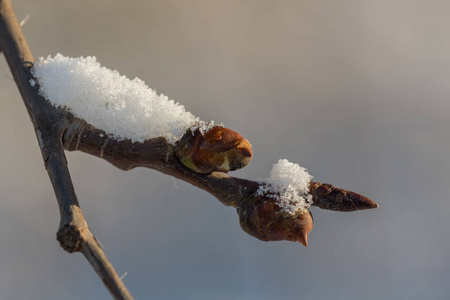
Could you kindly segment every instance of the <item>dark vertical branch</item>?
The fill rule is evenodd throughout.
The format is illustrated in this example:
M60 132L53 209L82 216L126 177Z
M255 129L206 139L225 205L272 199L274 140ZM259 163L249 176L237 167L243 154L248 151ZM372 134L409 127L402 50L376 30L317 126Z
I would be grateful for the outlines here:
M133 299L120 279L90 231L81 211L70 176L62 143L62 135L72 120L72 116L61 110L56 109L38 94L38 86L31 87L30 82L31 76L29 72L34 60L14 13L9 0L0 0L0 47L4 54L32 121L41 151L45 166L51 180L59 206L61 219L57 237L62 247L69 252L82 252L99 276L115 299Z

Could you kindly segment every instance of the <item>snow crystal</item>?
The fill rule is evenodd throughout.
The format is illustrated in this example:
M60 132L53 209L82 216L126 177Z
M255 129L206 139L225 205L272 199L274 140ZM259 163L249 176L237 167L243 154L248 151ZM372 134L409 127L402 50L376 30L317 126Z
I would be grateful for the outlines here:
M84 120L95 127L103 130L109 135L118 140L130 139L134 142L142 142L150 138L161 136L165 137L169 143L175 143L185 132L189 128L200 123L199 119L189 112L181 105L162 94L158 95L141 80L137 78L131 80L115 71L102 67L94 56L74 58L66 57L58 53L55 57L41 58L32 69L32 73L40 86L39 93L55 106L63 108L69 111L75 116ZM30 81L31 86L36 83L34 81Z
M260 185L257 191L257 195L264 196L275 199L277 204L285 211L289 213L294 214L299 211L308 210L312 202L312 196L309 192L309 186L310 182L313 177L302 167L285 159L280 159L273 167L270 173L270 178L258 181Z
M206 121L200 121L189 128L194 136L194 131L199 130L199 132L203 135L207 132L212 128L216 126L220 126L224 127L223 123L218 124L216 125L214 121L204 122Z

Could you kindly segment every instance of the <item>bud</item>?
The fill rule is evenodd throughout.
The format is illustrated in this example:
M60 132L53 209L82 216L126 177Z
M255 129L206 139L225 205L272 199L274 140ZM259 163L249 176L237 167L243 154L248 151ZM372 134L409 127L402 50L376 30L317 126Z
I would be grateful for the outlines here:
M249 234L263 241L276 241L280 240L297 241L308 247L308 235L311 231L313 226L313 221L312 216L308 210L299 210L294 213L286 211L276 204L276 199L263 196L246 201L242 201L237 209L240 221L241 228Z
M313 197L314 205L324 209L339 211L353 211L376 208L379 206L370 199L360 194L325 183L315 182L310 183L309 190Z
M214 126L204 133L198 128L194 130L188 129L181 139L175 144L175 154L185 166L194 171L201 174L209 174L216 171L221 172L227 172L243 168L251 161L253 154L251 144L238 133L230 129L219 126Z

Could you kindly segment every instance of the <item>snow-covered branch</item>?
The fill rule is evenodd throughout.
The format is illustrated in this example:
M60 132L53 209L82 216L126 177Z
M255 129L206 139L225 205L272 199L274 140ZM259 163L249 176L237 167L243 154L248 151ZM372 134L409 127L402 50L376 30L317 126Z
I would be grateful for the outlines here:
M359 194L330 185L311 181L312 177L299 165L282 160L275 164L268 179L256 181L232 177L224 173L244 167L249 164L253 154L250 142L238 133L222 125L201 121L177 103L163 95L158 95L140 79L130 80L118 73L100 66L94 57L69 58L59 55L42 59L36 65L13 11L9 0L0 0L0 47L9 65L33 124L46 168L53 186L60 210L61 222L56 238L67 252L82 252L115 299L132 299L130 294L119 278L92 234L83 216L71 181L64 150L85 152L106 160L122 170L130 170L136 167L148 167L190 183L210 193L225 205L236 207L241 227L245 232L263 241L289 240L299 242L307 246L307 239L313 224L309 209L311 205L338 211L352 211L377 207L376 203Z
M136 167L145 167L153 169L185 181L210 193L225 205L235 207L240 217L240 223L244 231L264 241L286 240L298 241L307 246L307 237L298 222L306 217L311 222L308 209L312 205L325 209L337 211L353 211L374 208L378 205L368 198L356 193L327 184L311 181L311 176L302 168L285 160L281 160L274 166L269 179L255 181L233 177L220 172L214 172L210 174L201 174L186 167L175 154L174 147L163 136L147 140L142 143L134 143L130 140L117 140L108 138L104 131L87 124L84 120L76 119L66 132L63 138L65 149L71 151L81 151L104 159L122 170L130 170Z

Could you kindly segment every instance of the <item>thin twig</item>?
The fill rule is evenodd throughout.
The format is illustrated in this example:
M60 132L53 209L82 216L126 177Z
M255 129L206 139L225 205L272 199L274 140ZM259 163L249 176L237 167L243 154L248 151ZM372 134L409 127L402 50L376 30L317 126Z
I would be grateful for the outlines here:
M22 21L21 20L19 24L22 28L24 26L30 17L29 13L28 15L26 15L24 19Z
M13 10L9 0L0 0L0 46L8 63L25 105L31 118L41 150L45 166L50 177L59 206L61 219L57 237L62 247L69 252L81 252L92 266L115 299L132 299L130 294L108 260L89 229L81 211L70 176L62 143L62 135L71 122L72 116L64 111L55 108L37 94L38 86L31 87L28 81L32 78L29 72L34 60Z
M108 260L89 229L81 211L71 180L64 153L64 149L71 151L78 150L104 159L122 170L129 170L139 166L151 168L188 182L210 193L217 198L225 205L240 209L257 198L258 182L237 178L221 173L214 173L207 175L199 174L185 167L174 154L174 146L170 144L162 137L157 137L141 143L133 143L129 140L118 141L110 138L104 131L87 124L82 120L75 118L68 112L54 107L38 94L38 85L31 87L29 82L32 78L29 71L33 64L33 58L13 11L9 0L0 0L0 44L34 126L45 164L57 198L61 217L57 238L63 248L69 252L82 252L115 299L133 299ZM313 204L321 208L340 211L351 211L378 207L377 204L362 195L327 184L311 182L309 188L314 200Z
M160 137L147 140L142 143L134 143L129 140L118 141L111 138L102 130L96 128L82 120L74 118L63 136L64 149L71 151L78 150L104 159L122 170L130 170L136 167L145 167L154 169L192 184L210 193L225 205L234 207L238 207L242 202L251 201L257 196L255 192L259 187L259 182L234 177L221 173L215 172L209 175L199 174L185 167L174 154L173 145L169 144L164 137ZM311 182L310 189L315 205L323 209L338 211L353 211L374 208L378 205L368 198L356 193L327 184L316 182Z

